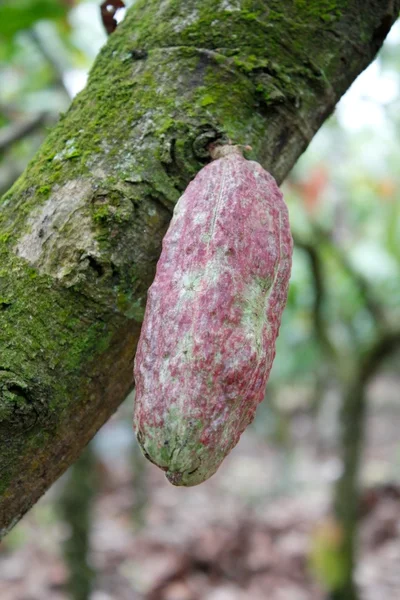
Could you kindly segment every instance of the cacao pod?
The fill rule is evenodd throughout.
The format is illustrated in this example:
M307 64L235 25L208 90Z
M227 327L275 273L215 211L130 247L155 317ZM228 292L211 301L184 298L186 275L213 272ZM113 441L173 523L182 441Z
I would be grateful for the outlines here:
M199 484L214 474L224 458L237 443L242 432L253 419L257 405L262 401L275 353L275 344L286 299L291 267L292 243L287 210L281 193L273 177L256 162L246 160L235 146L223 146L218 158L200 170L177 203L170 226L166 234L154 281L149 290L145 315L135 361L136 396L135 401L134 426L140 446L146 457L166 472L166 476L173 484L189 486Z

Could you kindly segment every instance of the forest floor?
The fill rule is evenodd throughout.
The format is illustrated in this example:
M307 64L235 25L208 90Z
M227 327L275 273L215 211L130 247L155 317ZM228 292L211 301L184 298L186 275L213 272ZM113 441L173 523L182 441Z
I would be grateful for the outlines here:
M332 439L332 432L316 433L315 421L301 410L294 411L290 418L289 444L272 444L257 432L260 428L250 428L214 477L198 487L186 489L172 487L157 468L147 465L127 441L132 437L125 417L127 405L101 431L95 446L98 457L99 488L93 508L90 561L96 574L91 600L266 600L322 600L327 597L315 573L316 566L330 570L329 555L321 559L321 541L334 544L337 532L329 514L332 486L341 470ZM363 472L364 491L361 507L360 559L356 573L362 600L400 599L400 489L398 464L400 459L399 430L399 382L383 377L372 389ZM8 536L0 548L0 600L67 600L65 587L68 574L62 556L62 544L70 532L57 513L57 501L69 479L65 475ZM329 425L330 417L325 414L322 420Z

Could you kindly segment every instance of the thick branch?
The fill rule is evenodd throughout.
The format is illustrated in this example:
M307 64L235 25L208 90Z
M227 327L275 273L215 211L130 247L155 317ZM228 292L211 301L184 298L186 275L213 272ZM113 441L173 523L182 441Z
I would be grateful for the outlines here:
M400 0L361 0L297 2L291 0L175 1L138 0L100 53L87 85L25 172L1 202L0 229L0 470L1 476L0 529L7 531L72 461L127 394L132 385L132 364L146 297L172 208L182 190L207 159L206 149L210 141L221 136L253 147L252 157L259 161L281 181L351 82L371 62L399 11Z

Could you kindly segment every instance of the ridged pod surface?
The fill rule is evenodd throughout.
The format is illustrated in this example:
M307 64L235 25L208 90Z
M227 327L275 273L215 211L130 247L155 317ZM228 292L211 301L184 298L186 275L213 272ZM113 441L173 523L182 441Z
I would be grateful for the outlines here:
M253 419L257 405L263 400L267 381L275 354L275 344L286 299L291 267L292 243L287 210L281 193L273 177L256 162L246 160L235 146L228 146L222 156L200 170L177 203L170 226L165 236L154 282L149 290L145 315L135 361L136 396L135 401L134 426L140 446L147 458L164 470L172 484L189 486L199 484L214 474L224 458L237 443L242 432Z

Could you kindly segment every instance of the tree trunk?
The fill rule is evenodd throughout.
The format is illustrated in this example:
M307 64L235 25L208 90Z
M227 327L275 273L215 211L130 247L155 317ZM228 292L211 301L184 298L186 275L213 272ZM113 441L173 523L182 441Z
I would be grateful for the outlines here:
M357 560L358 531L360 515L360 468L365 432L367 404L367 385L374 377L385 360L400 349L400 330L393 328L387 331L382 328L374 343L358 360L358 364L351 380L347 381L341 408L341 448L343 471L336 484L334 495L334 511L337 525L341 534L341 541L338 548L342 570L342 578L337 583L331 594L331 600L359 600L359 595L354 578L354 570Z
M373 58L398 14L400 0L204 0L138 0L103 48L90 75L88 86L77 98L19 180L1 200L0 227L0 530L3 535L77 457L80 451L132 388L132 365L146 298L173 206L185 186L208 159L207 143L218 138L253 146L249 156L259 161L281 181L355 77Z
M93 584L96 574L91 564L90 549L90 541L93 518L93 506L98 484L95 452L90 443L68 473L69 477L64 486L57 504L59 513L67 529L67 535L62 544L64 562L68 570L68 577L66 587L70 600L90 600Z

